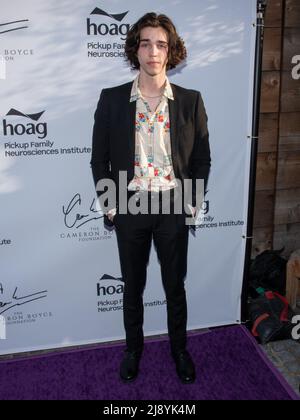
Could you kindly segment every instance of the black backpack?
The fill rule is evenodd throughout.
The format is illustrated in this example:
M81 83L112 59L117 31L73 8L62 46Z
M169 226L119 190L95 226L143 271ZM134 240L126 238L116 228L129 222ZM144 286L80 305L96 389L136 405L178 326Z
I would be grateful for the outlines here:
M285 296L286 292L286 270L287 260L280 255L283 251L283 249L280 250L270 251L269 250L265 251L256 257L252 262L250 268L250 293L253 293L258 288L261 287L267 290L271 290Z
M286 292L286 272L287 260L280 256L283 249L275 251L265 251L256 257L252 262L250 268L249 294L248 307L252 328L252 334L259 339L262 344L272 341L290 338L293 327L291 320L294 314L288 303L284 297Z
M263 291L263 289L257 289L261 294L258 298L249 300L249 313L252 326L252 334L263 344L273 341L287 339L291 338L292 330L294 326L291 321L294 314L285 298L276 292L270 291Z

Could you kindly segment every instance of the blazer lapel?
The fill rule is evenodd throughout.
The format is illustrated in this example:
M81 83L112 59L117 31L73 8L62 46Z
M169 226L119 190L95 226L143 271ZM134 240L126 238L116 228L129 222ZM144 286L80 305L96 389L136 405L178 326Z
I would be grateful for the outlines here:
M170 126L171 151L173 167L175 176L178 177L177 175L178 163L177 159L178 143L177 133L178 111L178 102L176 92L174 85L170 85L172 86L173 95L175 100L172 100L168 99L169 110Z

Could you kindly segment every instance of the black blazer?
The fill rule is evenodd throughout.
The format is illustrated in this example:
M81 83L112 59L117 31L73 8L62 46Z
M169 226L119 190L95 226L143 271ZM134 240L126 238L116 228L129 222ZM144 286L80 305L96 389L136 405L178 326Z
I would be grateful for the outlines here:
M127 186L134 175L135 133L136 101L130 103L130 95L133 82L102 90L95 114L94 121L91 165L95 186L99 180L106 178L114 180L118 189L119 171L127 171ZM170 130L172 161L175 177L183 182L184 179L204 179L205 189L207 184L211 163L207 117L201 94L194 90L190 90L171 84L174 100L168 100L170 121ZM193 200L191 204L195 207L195 191L193 185ZM102 207L101 194L98 192L100 204Z

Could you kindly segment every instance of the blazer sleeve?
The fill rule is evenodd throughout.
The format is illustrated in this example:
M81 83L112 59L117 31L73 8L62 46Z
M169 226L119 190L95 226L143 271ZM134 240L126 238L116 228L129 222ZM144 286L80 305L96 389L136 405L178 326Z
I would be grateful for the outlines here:
M191 176L193 181L192 184L193 187L192 192L192 196L193 200L192 205L196 207L196 179L204 179L204 193L206 190L211 164L211 157L209 141L209 134L207 124L208 119L203 101L200 93L198 91L195 112L195 138L194 145L191 158Z
M106 179L112 179L110 168L110 158L109 135L109 107L107 90L103 89L100 96L94 116L94 121L92 141L92 152L90 164L91 165L95 188L99 180ZM103 209L104 203L100 196L106 191L101 192L97 191L101 208Z

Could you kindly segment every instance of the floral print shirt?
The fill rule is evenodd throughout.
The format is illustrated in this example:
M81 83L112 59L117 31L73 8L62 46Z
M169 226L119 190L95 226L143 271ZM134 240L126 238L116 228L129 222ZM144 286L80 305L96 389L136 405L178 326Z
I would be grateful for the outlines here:
M171 154L170 127L168 99L174 100L172 89L167 77L166 79L165 88L159 104L154 112L152 112L148 103L143 97L139 88L139 74L134 81L131 92L130 102L136 101L135 144L135 167L134 176L128 186L128 190L135 191L139 190L144 191L152 191L167 190L176 187L177 185L173 169Z

